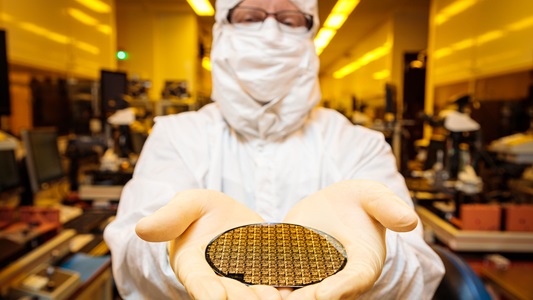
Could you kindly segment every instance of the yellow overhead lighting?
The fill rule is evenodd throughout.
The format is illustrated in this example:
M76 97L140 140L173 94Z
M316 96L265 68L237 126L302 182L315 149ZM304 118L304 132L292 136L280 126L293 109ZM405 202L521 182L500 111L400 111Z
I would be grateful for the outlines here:
M387 42L381 46L370 51L366 53L356 60L346 65L333 73L333 78L340 79L352 73L371 62L383 57L389 53L390 54L391 44Z
M49 31L47 34L47 37L52 40L59 43L63 44L67 44L71 42L71 38L67 36L54 32Z
M209 71L211 71L211 65L210 58L208 57L203 57L201 63L203 68Z
M67 11L69 15L80 22L84 24L93 26L98 24L98 20L85 13L80 10L73 8L68 8Z
M508 24L508 29L513 31L517 31L522 30L528 27L533 26L533 16L530 17L526 18L525 18L513 23L509 25Z
M435 19L435 23L438 25L440 25L444 23L448 20L448 16L440 14L438 14Z
M458 0L446 7L441 11L449 16L454 16L464 11L473 5L478 1L476 0Z
M329 43L333 37L336 33L336 31L332 29L322 28L321 28L314 40L314 43L316 48L317 54L320 54L323 50Z
M49 31L46 29L42 27L32 23L26 22L20 22L19 25L19 27L27 31L40 35L45 36L47 35Z
M213 16L214 14L214 10L211 4L208 0L186 0L198 16Z
M55 42L62 44L67 44L71 42L71 38L67 36L49 30L45 28L32 23L26 22L20 22L19 27L25 30L46 38Z
M341 27L360 1L361 0L338 0L323 25L318 34L315 38L315 46L319 56L327 46L336 33L337 30Z
M472 47L474 44L474 39L470 38L466 39L465 39L453 44L451 47L455 50L461 50Z
M453 50L451 48L447 47L439 49L435 51L434 52L433 56L434 54L435 59L438 59L449 55L453 53Z
M77 0L75 1L94 11L100 13L107 13L111 12L111 6L108 4L102 1L98 0Z
M90 53L96 55L100 53L100 49L93 45L84 42L78 41L74 41L69 37L53 31L47 29L32 23L26 22L20 22L19 27L25 30L41 36L61 44L68 44L73 42L73 45L80 49Z
M327 28L333 29L337 29L341 28L344 23L348 17L347 15L335 14L330 14L329 16L324 23L324 27Z
M435 50L433 56L435 59L439 59L443 57L451 55L455 51L464 49L475 46L473 45L479 46L483 44L494 40L499 39L505 36L507 32L500 30L493 30L478 36L474 39L466 39L456 43L452 44L451 47L446 47Z
M334 72L333 77L337 79L339 79L343 78L349 74L352 73L363 66L362 65L359 61L355 61L351 63Z
M339 14L330 14L326 20L323 27L333 29L339 29L344 23L347 17L347 15Z
M390 74L390 71L386 69L381 71L373 73L373 78L377 80L381 80L384 79L389 78Z
M97 30L103 33L108 35L111 34L112 30L111 26L102 24L96 26Z
M76 47L80 49L88 52L95 55L99 54L100 52L99 48L95 46L84 42L78 41L76 41L75 44Z
M113 32L111 26L104 24L100 24L98 20L90 15L78 9L74 8L69 8L68 7L67 12L71 17L84 24L90 26L94 26L94 28L102 33L109 35Z
M447 6L440 10L438 14L436 15L435 22L438 26L444 23L449 19L454 16L457 15L466 10L475 4L479 0L456 0L456 1Z
M494 30L485 33L477 37L476 42L479 45L495 40L501 38L504 34L505 33L501 30Z
M358 4L361 0L338 0L336 4L332 10L333 13L338 13L345 14L349 15Z
M522 19L518 21L512 23L506 26L506 29L500 30L494 30L486 32L476 37L472 38L468 38L452 44L448 47L441 48L434 51L433 56L436 60L446 56L450 55L456 51L465 49L470 48L476 46L480 46L484 44L504 37L509 34L513 31L518 31L523 30L529 27L533 26L533 15Z
M14 20L14 19L11 15L4 13L0 13L0 19L7 22Z
M334 29L339 29L361 0L338 0L336 4L333 8L331 12L324 23L323 27Z

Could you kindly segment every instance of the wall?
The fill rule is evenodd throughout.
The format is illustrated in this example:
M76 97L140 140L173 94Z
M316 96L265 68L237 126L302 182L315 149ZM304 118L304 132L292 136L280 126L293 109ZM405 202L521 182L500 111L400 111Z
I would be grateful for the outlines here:
M345 107L351 110L351 95L355 96L360 101L371 106L383 105L384 101L384 83L390 79L390 75L380 79L374 79L376 73L385 70L389 70L389 75L392 61L392 47L393 41L392 30L393 22L388 22L368 34L364 40L358 41L348 55L337 60L331 69L337 70L345 65L355 61L361 62L361 66L351 74L339 79L334 78L332 72L324 73L320 79L324 99L330 99L332 107ZM384 49L379 56L372 57L370 53L377 49Z
M413 11L407 10L397 11L383 24L367 35L365 39L357 41L347 57L340 58L334 65L334 71L350 62L359 60L363 63L356 71L340 79L335 79L332 73L327 73L320 78L324 99L332 99L332 107L346 107L350 112L352 108L351 99L352 95L356 97L359 103L363 103L369 106L382 109L385 104L385 83L392 83L396 88L398 105L400 112L402 107L403 77L404 70L403 61L405 52L418 52L425 49L427 44L428 12L418 10Z
M58 0L50 1L28 0L0 0L0 26L7 30L8 58L11 64L16 64L39 69L58 71L71 76L78 76L90 78L97 78L101 67L112 69L116 68L116 61L114 55L116 49L115 42L115 27L114 0L101 0L111 8L109 12L101 13L93 11L73 0Z
M469 93L482 101L522 99L527 96L530 81L528 71L533 68L533 1L517 0L502 1L496 0L472 0L468 1L436 0L431 3L432 19L430 29L430 53L429 57L427 106L430 111L434 107L441 108L450 102L450 97L457 93Z
M191 11L169 11L146 7L142 5L129 4L120 1L117 5L117 44L119 48L126 50L129 54L129 58L119 63L118 68L127 72L130 77L137 77L141 79L148 79L152 81L152 87L149 94L150 99L160 99L162 90L164 86L164 82L168 80L186 80L193 95L197 92L198 71L200 66L199 50L198 25L196 17Z
M12 106L11 116L8 123L5 127L14 133L18 135L21 129L26 128L31 128L33 124L32 119L33 114L32 105L32 98L31 91L29 87L31 76L28 72L20 72L12 71L10 74L10 90Z
M404 77L404 71L406 67L404 64L404 55L407 53L417 53L421 51L425 51L427 47L428 25L429 11L420 12L406 11L397 13L393 16L394 24L393 30L394 38L391 77L390 81L396 85L397 90L398 112L403 112L404 102L408 101L412 101L415 99L403 99Z
M7 45L8 59L10 66L10 88L12 108L12 113L10 117L2 119L2 129L8 130L15 134L19 133L20 129L33 127L33 106L30 85L31 77L74 80L78 78L98 80L100 69L116 69L116 60L114 55L116 50L116 32L114 8L114 0L101 0L107 8L108 12L98 12L82 5L77 0L58 0L50 1L28 0L0 0L0 28L5 29L7 33Z

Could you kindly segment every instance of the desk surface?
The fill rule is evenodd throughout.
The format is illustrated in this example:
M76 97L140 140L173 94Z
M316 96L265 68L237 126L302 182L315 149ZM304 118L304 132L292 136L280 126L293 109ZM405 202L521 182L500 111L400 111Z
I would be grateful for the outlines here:
M506 270L500 270L494 267L485 267L481 268L481 277L501 292L507 297L511 299L529 300L533 298L533 265L520 265L516 266L512 266Z
M411 196L415 202L434 201L453 200L453 195L454 193L452 189L443 187L439 188L435 187L428 179L422 178L406 178L405 181L408 188Z
M405 181L407 186L410 191L419 192L436 193L441 191L437 189L434 185L432 185L428 179L422 178L405 178Z

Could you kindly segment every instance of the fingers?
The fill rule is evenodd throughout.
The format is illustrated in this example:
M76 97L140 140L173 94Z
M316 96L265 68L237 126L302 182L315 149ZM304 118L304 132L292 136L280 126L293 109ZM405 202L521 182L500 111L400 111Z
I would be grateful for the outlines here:
M355 270L346 269L334 275L323 280L322 282L298 289L291 293L288 297L283 299L290 300L310 299L323 300L343 300L356 299L362 294L372 288L373 285L379 276L380 272L366 267L362 267Z
M363 208L366 213L385 227L395 231L401 231L401 232L413 230L416 226L418 222L418 218L413 208L400 198L391 190L381 183L373 180L345 180L332 185L318 193L325 193L319 197L329 199L334 205L339 203L349 209L350 206L357 205Z
M292 288L285 287L281 287L276 289L280 292L280 294L282 299L288 299L289 295L295 290Z
M261 285L252 285L247 288L250 288L260 300L282 300L283 298L280 293L277 289L271 286ZM239 298L234 298L237 299L248 299L250 298L237 297Z
M216 215L220 216L214 223L219 223L224 216L230 216L236 212L233 210L245 210L244 206L234 200L228 196L220 192L209 190L189 190L180 192L174 196L172 200L166 205L159 209L151 215L141 219L136 226L136 233L144 240L151 242L161 242L173 240L179 236L194 222L205 216L212 215Z
M206 262L201 249L190 248L180 252L173 260L171 257L171 263L179 280L185 287L190 296L194 299L202 300L221 299L244 299L257 300L261 299L270 300L281 300L279 294L274 288L268 289L251 289L245 285L233 279L221 277L215 274Z
M228 196L218 191L206 190L188 190L176 194L172 200L166 205L155 212L151 215L141 219L137 224L136 229L136 233L144 240L151 242L160 242L172 240L178 237L188 229L190 225L196 222L196 228L205 233L214 230L218 232L240 225L264 221L259 215L240 203ZM197 236L200 232L194 232Z
M418 222L418 218L413 208L412 208L387 187L379 182L370 180L346 180L334 184L306 198L292 208L288 215L286 216L286 220L297 221L304 220L320 223L322 218L315 218L315 221L309 219L309 214L322 216L330 212L341 218L351 215L360 208L363 208L364 212L385 227L395 231L409 231L414 229Z
M315 295L317 286L316 284L308 286L295 290L291 293L285 298L282 299L289 300L312 299L316 299Z
M170 264L178 279L184 286L189 294L195 299L227 299L226 290L218 275L216 275L205 259L203 249L198 246L189 247L180 251L176 251L176 241L169 242L169 256Z
M159 209L151 215L143 218L138 222L135 229L138 236L144 240L151 242L160 242L172 240L182 234L195 220L199 219L204 212L203 207L207 197L209 196L208 191L198 190L191 190L178 193L168 204Z
M191 276L195 278L188 285L184 285L186 289L190 296L194 299L201 300L222 299L226 299L228 298L225 285L221 282L221 278L215 275L202 275L204 276L198 274L197 276Z
M186 285L187 291L193 299L202 300L222 299L235 300L245 299L250 300L282 300L282 298L278 291L273 287L261 285L249 287L233 279L221 277L214 275L209 276L193 276L194 280L188 285Z
M372 181L355 181L354 184L358 191L360 202L365 211L379 222L385 227L395 231L404 232L413 230L418 225L418 218L413 208L408 205L392 191L380 183Z
M355 299L368 290L372 288L374 284L379 278L384 263L386 252L384 242L374 238L366 237L359 241L357 245L352 245L346 249L348 256L348 260L346 265L342 270L318 283L314 291L314 299L324 300L328 299Z
M278 300L282 300L281 296L275 288L268 286L253 286L249 287L233 279L217 276L206 261L202 247L192 247L179 251L175 252L176 241L171 242L169 251L172 253L176 252L178 254L170 257L170 263L178 279L185 287L193 299L207 300L216 299L223 299Z
M192 299L203 300L221 299L236 300L246 299L249 300L283 300L280 294L274 287L261 285L253 286L247 286L235 280L221 277L217 278L207 277L202 277L198 276L194 282L186 288Z
M320 300L351 299L356 299L364 292L372 288L373 285L377 278L374 271L366 272L370 270L347 271L339 273L334 276L326 278L325 280L318 284L314 292L315 299Z

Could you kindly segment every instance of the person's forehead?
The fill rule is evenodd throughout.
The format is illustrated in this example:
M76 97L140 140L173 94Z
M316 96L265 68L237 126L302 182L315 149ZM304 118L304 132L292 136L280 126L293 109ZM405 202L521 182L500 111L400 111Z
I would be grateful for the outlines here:
M314 28L313 32L316 33L316 30L319 25L317 6L318 5L317 0L284 0L294 5L294 8L288 8L283 7L279 8L266 8L260 7L266 10L271 12L283 10L298 10L311 15L315 18L313 24ZM239 4L242 1L236 0L216 0L216 13L215 18L217 23L224 23L227 18L229 10ZM275 0L253 0L256 1L269 3ZM248 4L251 0L250 0L246 0ZM327 1L325 0L319 0L322 1Z
M298 8L292 1L288 0L245 0L241 2L241 5L252 6L259 7L267 9L274 9L278 10L283 9L298 9Z

